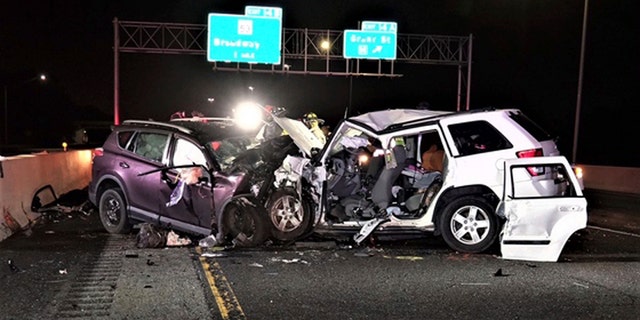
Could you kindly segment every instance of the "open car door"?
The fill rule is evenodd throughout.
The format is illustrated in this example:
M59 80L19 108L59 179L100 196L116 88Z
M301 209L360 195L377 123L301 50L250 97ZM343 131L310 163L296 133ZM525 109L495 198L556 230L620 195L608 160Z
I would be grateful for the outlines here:
M587 202L582 193L578 180L566 158L562 156L555 157L540 157L506 160L504 166L504 192L502 201L498 207L497 213L507 219L500 236L502 257L506 259L556 262L568 238L575 232L586 227L587 221Z

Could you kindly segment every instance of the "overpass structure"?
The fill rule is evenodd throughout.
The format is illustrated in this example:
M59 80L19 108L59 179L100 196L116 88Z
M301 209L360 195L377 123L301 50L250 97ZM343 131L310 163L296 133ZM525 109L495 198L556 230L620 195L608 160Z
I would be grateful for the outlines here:
M395 63L402 63L451 66L457 68L457 110L469 109L470 101L470 88L473 36L420 35L416 34L397 34L396 60L376 60L344 59L343 54L344 31L309 29L283 28L282 43L282 62L278 65L215 62L211 68L216 71L255 72L278 74L333 76L354 77L364 76L383 77L401 77L402 75L395 72ZM114 39L114 123L119 124L119 67L120 53L175 54L200 55L206 56L207 50L207 24L168 23L131 21L120 21L116 17L113 21ZM330 43L328 47L320 46L323 41Z

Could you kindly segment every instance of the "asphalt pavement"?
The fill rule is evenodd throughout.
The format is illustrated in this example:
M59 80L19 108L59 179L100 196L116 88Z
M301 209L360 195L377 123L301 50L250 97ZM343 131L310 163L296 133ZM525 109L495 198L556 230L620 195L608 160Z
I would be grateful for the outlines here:
M518 299L532 295L551 305L554 299L567 299L574 304L555 317L576 314L589 315L588 311L577 309L593 307L599 318L611 307L613 318L634 318L626 311L638 311L637 292L638 271L628 273L621 262L638 263L638 243L626 240L640 238L640 211L632 198L617 196L614 206L590 199L588 229L570 240L561 262L579 262L571 264L531 264L498 260L492 255L465 255L452 252L437 238L430 238L414 247L390 246L378 251L361 252L353 248L302 251L273 248L225 253L229 258L202 258L193 246L158 249L139 249L135 247L135 234L116 236L104 232L94 207L79 211L46 213L29 229L0 242L0 286L0 319L218 319L223 317L208 275L225 272L248 315L255 319L265 315L281 318L304 316L310 319L326 319L320 311L333 312L341 318L393 318L393 308L399 306L410 308L394 314L409 318L432 311L435 318L456 314L468 319L484 309L484 316L499 315L488 306L500 302L481 297L485 294L509 301L509 310L526 318L538 312L552 312L551 306L537 305L531 307L531 313L517 309ZM86 191L77 190L60 198L65 206L76 207L86 204ZM591 305L578 299L590 299L590 294L599 299L620 298L615 307L599 302ZM452 309L464 294L481 300ZM503 293L499 281L514 282L511 293ZM451 305L435 304L433 300L450 295ZM436 271L448 279L429 279L428 270ZM569 280L566 284L556 285L557 279L550 279L554 273ZM516 281L515 272L533 277ZM507 277L496 279L497 270L504 269ZM544 297L545 290L554 292L554 298ZM314 293L306 290L309 286L323 290ZM551 274L537 279L543 269ZM305 272L309 264L314 265L313 273ZM256 285L269 289L255 291ZM610 249L620 245L619 253ZM425 284L415 288L412 282ZM415 305L418 300L425 301L423 305ZM589 288L599 291L580 291Z

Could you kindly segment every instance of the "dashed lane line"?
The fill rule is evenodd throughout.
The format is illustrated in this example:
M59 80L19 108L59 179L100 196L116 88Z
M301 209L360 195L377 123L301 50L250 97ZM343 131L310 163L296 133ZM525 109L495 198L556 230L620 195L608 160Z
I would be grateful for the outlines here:
M231 319L245 320L246 316L243 311L241 306L234 293L230 284L224 275L220 266L217 262L209 263L206 258L202 256L202 251L200 247L196 247L196 251L200 257L200 261L202 265L204 273L208 281L210 288L218 306L222 318L226 320Z

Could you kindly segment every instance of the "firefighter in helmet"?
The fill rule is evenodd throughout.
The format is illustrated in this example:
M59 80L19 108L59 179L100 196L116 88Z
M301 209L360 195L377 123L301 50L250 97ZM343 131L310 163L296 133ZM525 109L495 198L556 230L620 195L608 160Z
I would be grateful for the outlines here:
M319 118L315 113L311 112L307 113L303 116L303 122L311 131L323 144L326 143L326 136L324 132L321 128L321 125L324 124L324 120Z

